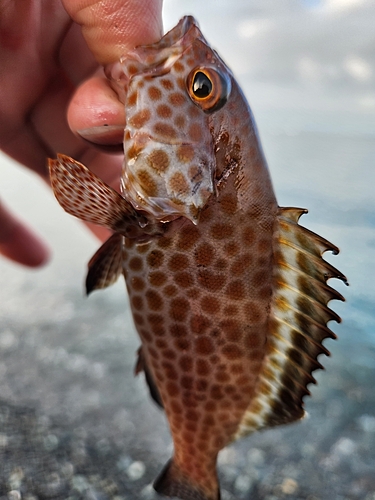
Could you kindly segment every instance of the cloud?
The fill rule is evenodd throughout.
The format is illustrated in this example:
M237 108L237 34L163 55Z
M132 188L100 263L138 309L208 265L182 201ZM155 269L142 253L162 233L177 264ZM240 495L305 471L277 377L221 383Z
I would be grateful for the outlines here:
M349 11L350 10L354 10L359 8L363 5L367 3L367 0L325 0L323 3L322 8L328 12L333 12L333 13Z
M248 19L240 22L237 26L237 32L240 37L245 39L254 37L263 34L263 35L270 31L274 23L269 19Z
M265 89L264 104L268 100L269 106L289 106L298 100L305 100L304 106L314 110L324 104L326 110L336 111L340 106L343 110L366 112L373 108L368 96L373 94L375 82L375 2L371 0L277 0L236 0L232 2L225 0L165 0L166 19L171 27L180 16L188 11L196 15L207 39L229 65L242 84L254 89L255 85ZM276 87L273 95L270 86Z
M370 64L364 59L360 57L356 56L350 56L345 59L344 64L344 68L350 76L352 76L356 80L360 82L366 82L370 80L372 76L372 69Z

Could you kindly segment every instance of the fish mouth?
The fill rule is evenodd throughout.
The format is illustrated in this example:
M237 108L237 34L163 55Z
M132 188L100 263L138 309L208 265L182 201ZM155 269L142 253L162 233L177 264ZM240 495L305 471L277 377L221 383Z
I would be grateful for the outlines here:
M140 46L139 47L149 48L159 50L163 48L171 47L173 45L184 37L193 26L199 29L199 25L196 19L192 15L188 15L181 18L177 25L165 34L163 36L161 39L154 43Z
M174 63L190 48L195 41L199 39L205 44L207 43L199 28L199 24L193 16L186 16L181 19L177 25L168 32L158 41L152 44L140 45L129 51L121 57L119 61L109 65L104 70L107 77L109 79L121 102L125 102L126 95L130 80L140 74L144 76L154 77L162 75L169 72Z
M198 38L205 42L205 40L199 28L199 24L193 16L186 16L181 19L177 25L168 32L158 41L152 44L138 46L134 50L134 54L136 53L139 59L144 59L145 64L150 63L152 58L152 66L160 64L166 61L165 53L167 50L169 54L171 49L175 48L183 51L185 47L190 46L192 42Z

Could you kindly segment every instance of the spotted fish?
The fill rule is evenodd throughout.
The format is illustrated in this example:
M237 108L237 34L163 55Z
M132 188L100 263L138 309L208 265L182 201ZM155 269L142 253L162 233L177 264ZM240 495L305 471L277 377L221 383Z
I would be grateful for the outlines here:
M81 164L63 154L50 161L52 187L59 203L69 214L111 229L114 233L89 262L86 291L107 287L124 273L135 324L141 340L136 372L144 371L153 397L165 410L174 442L173 457L153 485L159 493L187 500L216 500L220 498L216 467L217 453L229 443L256 430L296 421L304 416L303 397L309 393L306 385L316 382L311 373L322 365L316 360L321 353L329 354L321 341L336 337L326 325L329 320L341 320L326 304L332 299L344 300L338 292L326 284L328 278L338 278L346 282L345 276L321 258L325 251L339 252L335 245L297 224L305 209L278 207L251 111L232 73L204 38L194 18L185 17L157 43L136 48L107 71L125 106L126 118L121 194L117 193Z

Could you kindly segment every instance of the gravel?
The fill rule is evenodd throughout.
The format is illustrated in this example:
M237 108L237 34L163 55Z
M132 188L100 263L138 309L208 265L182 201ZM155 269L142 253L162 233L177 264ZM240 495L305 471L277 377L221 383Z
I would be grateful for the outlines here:
M66 288L60 296L62 309L70 312L63 322L54 321L59 309L46 308L31 325L27 314L7 314L0 328L0 492L0 500L40 500L44 499L69 500L116 500L157 499L151 484L173 450L163 414L150 400L142 377L133 378L133 366L138 342L131 323L122 288L120 284L112 290L85 300L73 288ZM353 345L348 324L340 328L341 341L328 343L334 356L322 360L328 369L317 373L319 386L312 388L312 397L305 400L309 417L300 423L255 434L226 448L219 456L219 472L223 500L243 499L262 500L288 499L297 500L351 499L375 500L375 394L373 388L375 367L371 362L375 354L371 346ZM350 351L350 364L346 359Z

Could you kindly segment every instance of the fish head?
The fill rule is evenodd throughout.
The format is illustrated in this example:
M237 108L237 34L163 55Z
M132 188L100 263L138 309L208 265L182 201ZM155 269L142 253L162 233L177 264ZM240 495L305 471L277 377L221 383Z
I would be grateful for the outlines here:
M124 137L124 151L125 157L122 176L122 194L138 210L145 211L159 221L165 222L184 216L197 224L201 211L215 191L214 179L216 166L215 149L215 140L212 133L211 117L226 104L231 91L231 73L205 40L194 18L188 15L158 42L151 45L137 47L111 69L110 77L122 87L126 118Z

